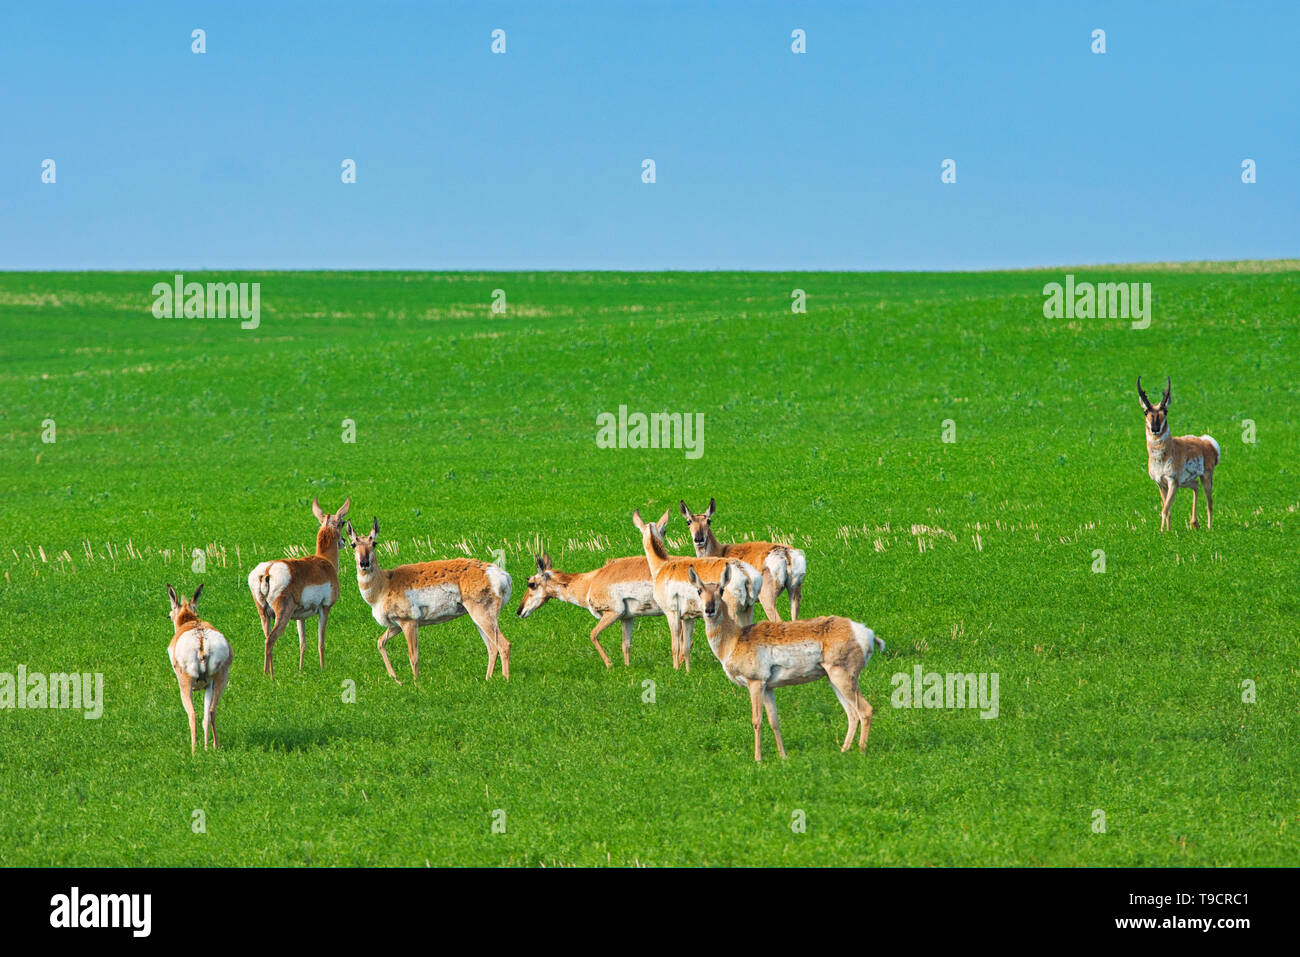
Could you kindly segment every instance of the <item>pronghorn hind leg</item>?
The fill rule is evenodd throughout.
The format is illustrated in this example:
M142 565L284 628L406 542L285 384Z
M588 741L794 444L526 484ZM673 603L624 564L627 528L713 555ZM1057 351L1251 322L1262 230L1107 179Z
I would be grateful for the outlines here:
M1192 495L1193 495L1191 516L1190 521L1190 527L1194 529L1199 529L1199 523L1197 518L1198 502L1198 485L1192 485Z
M466 605L466 610L477 628L486 645L489 657L485 680L490 680L495 670L497 658L501 656L503 677L508 680L508 660L509 644L501 634L492 608L488 606Z
M283 596L283 600L272 605L272 610L275 616L275 624L266 639L264 665L264 673L270 675L273 679L273 659L272 654L273 646L285 629L294 612L294 603L292 598L288 596Z
M1212 471L1208 470L1202 475L1202 485L1204 490L1206 503L1207 527L1207 531L1212 529Z
M795 621L798 617L798 612L801 601L802 583L795 585L788 586L788 591L790 602L790 619Z
M756 762L761 762L761 724L763 689L763 682L751 679L748 683L751 701L752 722L754 733L754 752Z
M229 677L229 669L228 665L222 672L214 677L209 687L209 692L205 699L205 703L208 707L208 717L211 725L214 750L219 748L219 742L215 715L219 701L226 687Z
M767 686L764 690L763 700L769 724L773 731L775 736L779 754L782 759L786 759L786 753L780 732L779 723L773 689Z
M850 748L855 730L859 721L859 709L855 698L846 694L846 689L842 687L844 673L837 671L833 673L828 671L828 680L848 719L848 729L840 751L845 752Z
M401 628L396 625L390 625L378 640L377 645L387 672L400 686L402 682L397 678L386 650L386 645L389 640L401 632Z
M300 648L300 673L303 669L305 656L305 620L297 618L296 622Z
M193 687L193 681L187 673L178 669L177 672L179 689L183 705L188 717L191 739L191 750L194 755L196 748L196 721L192 697Z
M603 613L590 634L590 639L598 652L604 664L608 668L612 667L612 663L602 646L598 638L599 634L618 619L619 611L614 608Z
M330 610L330 606L322 606L319 614L318 625L318 655L320 668L324 669L323 649L324 649L326 626Z
M626 618L622 620L622 647L625 667L630 666L630 647L634 624L634 620L630 618Z
M874 709L858 690L857 696L860 715L860 732L859 747L860 753L865 753Z
M759 595L759 602L764 610L768 620L777 622L781 621L776 601L779 589L770 572L764 570L762 576L762 584Z

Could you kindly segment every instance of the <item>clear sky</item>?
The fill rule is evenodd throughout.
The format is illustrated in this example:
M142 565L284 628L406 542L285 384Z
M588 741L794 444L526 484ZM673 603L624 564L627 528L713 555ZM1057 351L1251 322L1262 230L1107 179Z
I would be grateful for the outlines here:
M417 269L960 269L1132 261L1296 257L1300 250L1300 3L995 3L529 2L517 3L3 3L0 15L0 269L390 268ZM356 160L357 183L340 182L342 160ZM956 160L957 183L940 183L943 160ZM506 54L491 53L492 30L506 30ZM206 30L206 54L190 52L194 28ZM790 51L795 28L806 30L806 54ZM1245 158L1257 163L1257 183L1240 181ZM56 183L40 182L46 158L56 160ZM1090 52L1097 28L1106 30L1106 54ZM655 160L657 183L641 182L645 158Z

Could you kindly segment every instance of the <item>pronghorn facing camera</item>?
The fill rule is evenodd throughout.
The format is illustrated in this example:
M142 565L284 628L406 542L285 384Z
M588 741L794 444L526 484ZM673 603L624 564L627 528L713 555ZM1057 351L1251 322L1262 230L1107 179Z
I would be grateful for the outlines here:
M741 560L762 571L762 586L758 598L769 620L780 621L776 600L781 591L788 591L790 602L790 619L797 619L802 586L806 571L806 559L803 551L788 545L763 541L750 541L723 545L715 536L711 527L711 521L716 509L715 500L711 497L707 511L693 514L684 501L680 501L680 509L688 524L696 557L723 557Z
M167 590L170 601L170 615L174 628L174 634L168 648L168 657L177 678L182 702L189 719L192 755L196 749L196 724L192 696L194 689L204 690L204 708L202 721L206 751L210 729L214 749L219 747L215 715L218 702L227 685L232 654L227 639L208 622L199 618L195 609L204 585L199 585L192 598L182 602L168 583Z
M672 512L668 509L657 523L644 523L636 509L633 514L633 523L642 535L643 547L654 582L654 599L666 616L670 632L674 669L683 664L690 670L690 658L695 620L702 614L695 589L689 581L689 566L694 563L705 574L721 578L724 568L733 567L735 571L725 591L725 600L730 603L732 615L744 625L753 621L753 605L762 585L762 573L747 563L736 559L716 558L691 558L669 555L664 544L664 534Z
M689 575L702 607L708 644L730 680L750 690L755 760L761 761L761 711L764 707L781 757L785 758L773 688L827 678L848 718L848 731L841 750L849 750L855 729L859 730L859 751L865 751L874 709L859 692L858 677L875 651L884 651L884 643L867 626L844 617L832 616L788 622L766 621L743 626L736 621L722 598L730 569L725 567L719 582L705 583L691 567Z
M1207 529L1212 528L1212 499L1213 473L1220 459L1220 445L1210 435L1171 437L1167 414L1171 396L1171 383L1169 377L1160 404L1153 405L1142 388L1139 375L1137 382L1138 394L1145 416L1149 476L1157 484L1161 497L1161 531L1169 530L1172 526L1171 517L1173 500L1179 487L1191 487L1193 495L1191 525L1199 529L1197 518L1197 481L1204 490L1206 503Z
M598 638L599 634L616 621L621 621L623 637L622 647L625 666L630 665L630 646L634 620L639 617L664 615L654 598L654 584L647 559L643 557L630 557L611 560L600 568L586 573L572 574L554 569L549 553L536 558L538 572L528 579L526 594L517 611L519 618L526 618L553 597L587 609L598 621L589 636L606 667L613 667Z
M418 630L420 626L445 622L469 614L488 649L487 680L492 677L499 654L504 678L509 681L510 645L499 629L498 618L512 591L512 578L497 565L471 559L452 559L404 565L385 570L379 566L377 552L379 528L376 517L369 536L358 537L349 521L347 528L348 539L355 552L358 585L363 599L371 606L373 618L386 629L377 642L387 673L400 685L386 650L387 641L400 632L405 635L414 684L418 679Z
M300 645L300 672L303 667L306 643L304 620L318 616L318 651L320 667L324 667L323 650L327 620L331 609L339 597L338 564L343 522L350 508L350 496L335 514L326 514L314 498L312 504L312 511L319 523L315 555L298 558L262 562L249 573L248 583L259 614L265 637L264 673L273 677L272 648L290 620L296 621Z

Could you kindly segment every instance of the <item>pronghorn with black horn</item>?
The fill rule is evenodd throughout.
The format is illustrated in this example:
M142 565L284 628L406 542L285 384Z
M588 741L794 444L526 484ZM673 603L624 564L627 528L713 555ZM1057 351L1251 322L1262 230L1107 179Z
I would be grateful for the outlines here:
M781 757L786 758L773 689L780 686L805 683L827 678L848 718L848 731L841 750L849 750L855 730L859 730L859 751L865 751L874 709L859 692L858 677L875 652L884 652L884 642L867 626L844 617L830 616L790 622L766 621L744 626L734 618L722 597L728 584L729 568L724 568L720 581L704 582L692 566L689 576L702 608L708 644L730 679L750 692L755 761L761 761L761 713L764 707Z
M405 635L414 684L418 679L418 630L420 626L445 622L468 614L479 631L489 654L486 678L491 679L499 654L504 678L509 681L510 645L498 626L499 614L513 591L511 576L496 565L472 559L437 560L382 569L378 562L377 548L379 529L376 517L369 536L358 537L350 522L346 524L348 539L355 553L358 587L375 620L386 629L377 642L387 673L400 685L386 650L386 643L400 632Z
M1205 493L1207 529L1212 528L1212 499L1213 473L1220 459L1220 445L1210 435L1171 437L1167 414L1171 396L1171 382L1169 378L1160 403L1154 406L1142 388L1139 375L1137 382L1138 395L1145 414L1146 439L1149 477L1158 485L1161 496L1161 531L1169 530L1172 526L1171 517L1173 500L1179 487L1191 487L1193 495L1191 526L1199 529L1197 518L1197 492L1198 480Z
M300 644L300 672L303 668L306 642L304 620L318 616L318 652L320 667L324 668L323 653L327 620L331 609L339 598L338 565L343 522L350 508L350 496L335 514L325 513L315 498L312 503L312 511L319 523L315 555L262 562L249 573L248 581L259 615L265 636L264 673L273 677L272 647L291 619L296 621Z
M736 568L725 594L734 616L744 624L753 622L753 605L762 586L762 574L748 563L735 559L713 558L691 558L669 555L664 544L664 534L672 513L669 508L657 523L647 523L642 520L637 509L633 514L633 523L642 534L643 547L654 582L654 599L666 616L670 630L674 669L685 663L688 673L695 620L702 614L695 590L689 579L689 568L692 563L700 567L702 572L720 577L727 566Z
M517 611L519 618L527 618L550 599L555 598L587 609L599 621L590 633L590 638L606 667L613 667L598 638L599 634L616 621L621 622L623 637L622 647L625 666L630 665L630 646L634 620L639 617L658 616L665 614L654 598L654 584L647 559L641 556L613 559L598 569L584 573L570 574L555 569L547 552L536 559L538 571L527 582L527 591Z
M769 620L780 621L776 600L782 591L788 591L790 602L790 619L797 619L802 586L806 571L806 559L803 551L788 545L763 541L751 541L728 544L721 544L712 532L711 521L716 509L715 500L711 497L707 511L700 513L691 513L684 500L680 502L680 509L688 523L692 541L697 557L723 557L741 560L762 571L763 577L759 600Z
M204 708L202 722L206 751L210 729L214 749L219 747L215 716L218 702L227 685L232 655L227 639L208 622L197 617L197 604L203 588L201 583L191 599L183 601L178 598L172 586L168 583L167 590L170 601L170 615L174 628L174 635L168 647L168 657L177 678L182 702L189 719L192 755L196 749L196 724L192 695L194 690L204 690Z

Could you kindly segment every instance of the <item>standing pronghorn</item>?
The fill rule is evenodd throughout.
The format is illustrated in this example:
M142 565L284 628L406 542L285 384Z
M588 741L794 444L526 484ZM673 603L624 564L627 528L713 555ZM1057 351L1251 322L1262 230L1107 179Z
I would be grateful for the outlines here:
M400 632L405 634L413 682L418 681L418 628L423 625L441 623L469 614L487 647L489 657L486 678L491 679L499 653L504 679L509 680L510 644L499 629L498 618L512 591L512 578L497 565L471 559L451 559L404 565L387 570L379 566L376 551L379 530L376 517L370 535L358 538L350 522L347 526L348 539L355 552L358 585L363 598L371 606L373 618L387 630L378 638L378 647L388 674L400 685L386 651L386 642Z
M781 758L786 758L773 691L774 687L805 683L827 677L848 718L848 730L841 752L849 750L855 729L859 729L859 751L865 751L874 709L859 692L858 677L875 651L884 651L884 642L867 626L844 617L830 616L791 622L766 621L744 626L737 622L720 596L728 583L729 569L724 568L720 582L704 583L692 567L689 574L703 609L707 641L730 680L750 690L755 761L761 761L761 706L765 709Z
M296 620L300 644L300 672L303 668L305 652L305 619L319 616L318 629L319 666L323 668L323 650L327 620L331 609L339 597L338 566L342 523L350 508L350 496L335 514L326 514L313 498L312 510L319 523L315 555L298 558L262 562L249 573L248 582L260 617L265 639L264 673L273 677L272 648L290 620Z
M168 648L168 657L177 678L183 705L188 715L192 755L196 749L196 726L192 694L195 689L204 689L204 709L202 721L205 747L207 751L209 728L211 732L214 750L219 747L215 716L217 705L227 684L232 656L227 639L208 622L198 618L196 608L203 586L199 585L192 598L186 601L180 601L169 583L167 589L170 601L170 615L175 631Z
M663 611L654 599L654 584L647 559L641 556L613 559L600 568L586 573L572 574L556 570L548 553L536 558L538 573L528 579L527 592L517 611L519 618L526 618L550 599L555 598L586 608L599 621L590 634L590 639L607 667L613 667L597 636L615 621L621 621L623 636L622 648L625 666L630 665L630 647L634 618L663 615Z
M711 498L706 513L691 513L683 499L680 503L681 512L688 522L696 557L722 557L738 559L762 570L763 580L759 600L769 620L781 621L775 600L782 591L788 591L790 602L790 619L797 619L802 586L806 571L806 559L803 551L788 545L763 541L752 541L729 544L720 543L711 529L711 519L715 512L715 500Z
M695 619L702 614L695 590L689 580L689 567L693 562L707 574L721 576L724 568L735 566L737 572L726 591L726 597L732 607L732 614L745 625L753 621L753 603L761 588L762 576L753 566L737 559L711 558L691 558L669 555L664 544L664 534L672 513L668 509L657 523L644 523L636 509L633 515L633 524L642 534L643 547L654 582L653 592L655 601L665 613L670 631L674 669L685 663L688 673Z
M1171 396L1171 383L1169 378L1160 404L1153 406L1141 386L1139 376L1137 382L1138 394L1145 413L1146 436L1149 475L1161 492L1161 531L1171 529L1172 504L1178 488L1189 487L1193 490L1192 527L1199 528L1197 517L1197 488L1198 478L1204 490L1206 502L1207 529L1212 528L1212 496L1213 472L1220 459L1220 446L1210 435L1171 437L1167 419L1167 412Z

